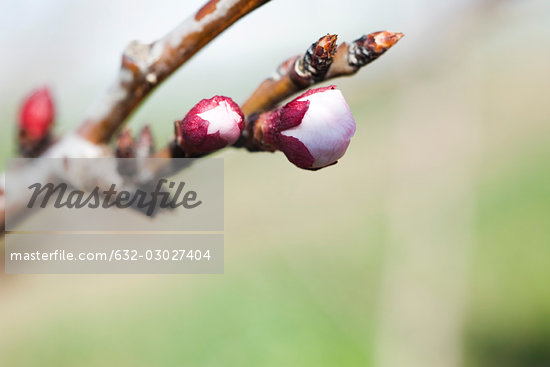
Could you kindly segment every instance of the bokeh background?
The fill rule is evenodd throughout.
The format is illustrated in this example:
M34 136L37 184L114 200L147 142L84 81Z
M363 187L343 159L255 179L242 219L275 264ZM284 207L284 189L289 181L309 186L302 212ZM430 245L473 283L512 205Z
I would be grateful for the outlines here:
M115 276L0 275L0 366L410 366L550 366L550 71L550 4L547 0L485 1L390 0L385 2L360 0L318 1L274 0L228 30L161 86L131 119L132 128L151 123L159 145L170 137L172 123L200 99L223 93L241 102L286 57L303 52L312 41L329 32L339 34L342 42L382 28L407 34L390 52L352 78L334 80L346 96L359 126L345 157L335 166L316 172L301 171L288 163L282 154L254 153L229 149L221 154L225 159L225 275ZM122 48L133 39L152 42L201 6L201 0L118 1L24 0L16 2L0 1L0 113L0 157L13 157L16 114L22 97L35 87L46 83L55 90L59 134L74 127L116 74Z

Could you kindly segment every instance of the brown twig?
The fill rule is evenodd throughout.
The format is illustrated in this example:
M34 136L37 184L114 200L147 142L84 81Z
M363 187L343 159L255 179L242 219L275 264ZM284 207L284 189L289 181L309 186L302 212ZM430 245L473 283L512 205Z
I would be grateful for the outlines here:
M317 42L313 44L303 56L297 56L286 61L279 67L274 77L265 80L242 105L243 113L248 116L263 112L272 108L285 99L298 92L307 88L316 83L328 80L336 77L353 75L362 67L377 59L403 37L403 33L397 33L382 31L364 36L350 43L344 43L334 50L336 36L326 35Z
M95 144L107 143L130 115L146 97L150 92L197 52L214 38L238 20L270 0L210 0L201 9L164 37L150 44L145 44L135 41L129 44L123 54L121 69L117 80L114 85L99 102L98 106L93 109L93 114L88 116L78 132L82 137Z

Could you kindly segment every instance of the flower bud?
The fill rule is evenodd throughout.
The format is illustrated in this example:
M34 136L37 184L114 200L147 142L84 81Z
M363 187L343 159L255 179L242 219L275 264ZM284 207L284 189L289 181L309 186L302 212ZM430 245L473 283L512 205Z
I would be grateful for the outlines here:
M36 90L24 100L19 115L18 138L20 151L23 155L32 156L46 145L50 137L50 132L53 126L55 112L52 98L49 90L46 86Z
M117 138L116 146L115 151L115 158L135 158L136 154L136 143L129 128L124 128L119 134Z
M29 96L25 100L20 111L19 128L25 132L28 137L38 140L44 137L49 131L52 125L54 118L54 107L51 95L48 88L44 87L35 91Z
M177 144L187 153L197 153L199 154L211 152L233 144L237 141L244 127L244 116L238 105L230 98L222 96L216 96L210 99L203 99L189 111L183 120L176 122L176 134Z
M349 108L341 92L334 86L312 89L293 100L278 110L265 113L258 119L257 125L261 132L256 131L254 135L261 136L263 144L282 151L291 162L300 168L316 170L336 163L344 154L356 129L356 124Z

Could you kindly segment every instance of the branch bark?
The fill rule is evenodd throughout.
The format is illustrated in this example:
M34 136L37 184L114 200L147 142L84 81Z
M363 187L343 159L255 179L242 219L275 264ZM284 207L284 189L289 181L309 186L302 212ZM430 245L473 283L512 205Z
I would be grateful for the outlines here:
M321 38L309 48L303 56L296 56L284 62L278 69L274 76L265 80L241 106L243 113L247 116L260 113L270 109L292 95L313 85L333 78L354 75L359 69L377 59L403 37L402 33L383 31L369 34L349 43L343 43L334 51L336 36L327 35Z
M157 86L202 48L218 35L238 20L252 11L271 0L210 0L199 10L175 29L162 38L150 44L144 44L137 41L131 42L127 47L122 57L121 69L117 79L114 84L92 110L92 114L87 117L82 125L78 130L78 134L94 144L107 143L130 115L148 95Z

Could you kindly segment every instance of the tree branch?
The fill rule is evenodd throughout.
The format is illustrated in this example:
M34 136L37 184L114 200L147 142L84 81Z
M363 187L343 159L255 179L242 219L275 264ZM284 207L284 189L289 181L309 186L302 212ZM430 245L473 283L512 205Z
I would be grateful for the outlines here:
M309 48L303 56L296 56L284 62L278 69L274 76L265 80L242 105L243 113L248 116L266 111L274 107L288 97L313 85L336 77L353 75L362 67L377 59L403 37L403 33L397 33L382 31L363 36L350 44L344 43L334 50L336 40L336 36L328 35L321 38Z
M92 114L87 117L77 133L94 144L107 143L124 122L153 89L163 81L210 41L242 17L270 0L210 0L202 8L167 35L151 44L144 44L134 40L129 44L123 54L120 73L114 84L93 109Z

